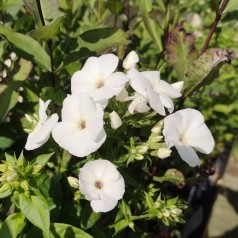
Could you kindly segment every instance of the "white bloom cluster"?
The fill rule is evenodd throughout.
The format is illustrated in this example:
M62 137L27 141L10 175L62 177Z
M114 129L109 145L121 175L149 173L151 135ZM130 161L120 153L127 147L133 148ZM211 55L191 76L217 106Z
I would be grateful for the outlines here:
M105 141L107 136L104 127L104 111L107 106L110 99L115 96L117 101L122 102L132 101L128 107L129 114L148 112L151 108L163 117L165 115L163 133L165 142L167 147L158 149L157 156L162 159L170 156L171 152L170 148L175 146L181 158L191 166L199 166L199 158L193 147L199 151L206 154L210 153L213 149L214 145L214 140L209 130L204 122L204 118L202 114L196 110L192 109L185 109L173 113L174 109L174 105L172 99L182 97L181 93L183 86L183 82L179 82L170 84L160 78L160 71L148 71L140 72L135 68L140 59L134 50L128 55L123 62L123 66L127 71L127 75L122 72L115 72L119 61L118 57L112 54L106 54L99 57L89 57L82 69L73 74L71 82L71 94L64 99L61 115L61 121L58 123L58 116L56 113L47 118L46 110L50 102L50 99L44 103L40 98L39 103L39 122L33 120L36 125L35 129L29 134L25 148L31 150L38 148L48 140L51 133L55 141L64 149L73 155L79 157L84 157L98 150ZM110 161L100 159L86 163L80 170L79 177L79 183L80 191L91 204L92 208L95 212L106 212L112 210L117 204L118 200L122 198L125 190L125 184L123 178L116 168ZM112 129L117 130L123 123L117 112L113 111L109 115ZM159 122L157 126L153 128L153 132L162 132L162 124ZM130 86L134 90L133 94L129 94L126 89ZM148 148L142 147L143 151L147 152ZM166 116L166 109L170 115ZM32 119L27 115L28 120Z

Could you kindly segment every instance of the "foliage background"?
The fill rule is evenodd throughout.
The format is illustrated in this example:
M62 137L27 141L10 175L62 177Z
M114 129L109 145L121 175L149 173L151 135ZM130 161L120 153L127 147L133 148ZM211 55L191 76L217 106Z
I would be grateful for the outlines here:
M216 148L211 156L203 157L203 164L200 169L195 170L187 167L173 154L173 160L159 161L159 168L156 175L161 178L169 168L177 168L185 177L186 187L182 189L172 183L151 183L148 178L153 167L158 163L149 156L143 162L133 161L128 168L130 172L125 173L126 164L122 156L128 152L121 148L120 139L125 129L130 130L131 135L142 140L149 136L149 127L162 118L154 116L150 118L134 117L128 122L130 126L111 135L113 140L118 141L117 148L121 158L109 158L115 151L109 153L108 158L120 166L128 187L128 191L118 210L105 215L93 213L87 201L80 200L76 189L70 187L67 181L68 175L77 177L79 169L85 162L102 154L106 157L105 152L111 145L106 143L99 153L83 160L71 156L64 151L59 150L54 142L50 141L42 147L32 152L24 151L25 159L19 159L28 135L22 129L30 126L23 115L37 113L39 96L44 100L52 99L51 111L59 113L63 100L70 91L70 82L72 74L81 68L88 56L111 52L117 54L122 61L130 50L136 50L140 57L139 70L158 69L161 73L161 78L171 83L181 80L189 80L185 75L192 60L198 58L216 15L221 1L194 1L173 0L167 1L132 1L97 0L83 1L57 0L47 1L41 0L41 5L45 7L45 21L43 25L40 16L30 14L32 1L8 0L0 0L0 9L0 79L0 160L12 163L22 169L22 182L26 180L31 188L21 185L5 197L6 193L2 193L0 216L2 224L0 231L6 238L12 232L13 237L31 237L32 232L36 238L38 232L40 237L62 237L73 234L77 237L87 237L85 231L95 237L108 237L120 231L115 237L146 237L161 230L165 223L158 223L161 219L149 222L143 219L134 223L130 216L137 216L137 210L141 209L138 204L143 196L140 191L145 191L149 194L158 193L157 188L166 196L165 200L180 196L180 201L186 200L187 192L194 184L211 173L210 169L227 143L231 142L237 133L238 123L238 84L237 57L233 58L231 64L223 64L218 77L210 77L212 83L200 88L197 93L188 98L182 107L194 107L203 113L216 141ZM238 1L230 0L214 33L208 48L225 48L238 51ZM33 217L27 215L19 201L28 201L35 210ZM46 200L51 219L37 206L39 195L43 197L43 208ZM44 167L39 175L36 171L34 176L29 173L39 164ZM29 202L24 196L26 190L35 193ZM142 166L140 178L143 184L138 185L135 176ZM174 45L169 43L171 31L177 37ZM175 29L182 20L186 20L181 31ZM200 24L194 24L194 14L200 16ZM47 234L46 227L51 223L51 232ZM113 101L108 109L116 108ZM16 154L17 163L11 155ZM42 215L35 220L39 211ZM131 143L124 135L126 143ZM192 33L186 39L187 32ZM48 224L40 223L48 220ZM32 186L31 181L37 184ZM6 217L10 218L7 224ZM208 174L203 172L208 169ZM25 171L31 166L31 170Z

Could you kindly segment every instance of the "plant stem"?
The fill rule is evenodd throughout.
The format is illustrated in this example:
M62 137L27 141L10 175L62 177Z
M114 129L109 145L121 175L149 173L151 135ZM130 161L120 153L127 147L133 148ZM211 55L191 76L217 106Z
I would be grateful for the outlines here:
M222 4L219 10L216 12L216 16L211 28L209 34L205 43L202 49L201 54L203 54L207 49L211 39L214 33L218 23L219 22L223 12L225 9L229 1L230 0L223 0Z
M55 81L54 66L53 52L52 47L52 42L50 38L47 42L48 47L50 52L51 70L51 75L52 85L54 88L55 84ZM41 6L40 0L36 0L38 10L42 26L45 26L46 25L45 22Z

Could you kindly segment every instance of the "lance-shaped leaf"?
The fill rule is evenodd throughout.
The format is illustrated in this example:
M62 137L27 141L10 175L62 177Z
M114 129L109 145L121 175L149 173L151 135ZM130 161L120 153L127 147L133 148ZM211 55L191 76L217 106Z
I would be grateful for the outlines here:
M30 61L38 63L41 67L50 71L51 69L50 57L49 56L41 45L35 40L29 36L19 33L13 31L13 30L2 24L0 24L0 35L7 39L11 47L17 54L17 55Z
M173 66L176 71L177 74L180 81L184 81L185 77L185 75L188 71L188 67L193 59L195 59L197 55L195 44L195 36L189 33L186 33L183 27L184 22L180 22L177 27L169 32L168 39L166 45L167 57L167 61Z
M150 13L152 10L153 9L152 2L150 1L141 0L140 3L140 8L143 21L146 28L151 37L155 43L159 51L162 51L163 47L162 48L161 32L158 26L153 19L150 18Z
M21 59L20 64L20 68L18 72L13 76L13 80L9 82L7 86L6 85L4 89L1 93L0 91L0 106L1 104L0 111L0 124L2 121L10 110L15 106L18 101L18 91L21 86L23 83L23 82L28 76L32 68L32 63L29 61L28 61Z
M50 24L43 26L38 27L36 30L31 31L29 35L34 38L37 39L42 39L47 40L58 34L60 29L60 25L62 22L63 18L62 16L54 19Z
M35 19L35 24L37 29L38 28L42 26L42 25L47 25L56 18L64 15L63 14L63 13L59 11L59 1L57 0L24 0L24 3L29 12L33 15ZM42 20L41 16L42 17L44 18Z
M221 68L223 64L227 62L229 63L231 60L232 54L235 52L227 49L214 48L214 49L207 50L204 54L201 55L198 59L193 61L190 65L186 74L184 90L184 97L187 97L198 91L201 87L210 84L214 79L218 77L220 68Z
M80 229L75 227L68 224L58 223L52 223L50 227L50 238L61 237L65 237L84 238L91 238L93 237L84 231Z
M48 205L46 199L41 196L31 196L29 197L22 193L22 194L19 195L19 206L21 211L32 224L41 229L44 235L44 237L49 237L50 218L50 214Z
M127 37L127 35L124 31L120 29L108 28L100 28L102 29L98 29L90 30L85 32L80 35L77 41L77 45L73 52L72 52L65 57L62 61L63 63L58 67L57 71L61 69L67 65L73 62L80 60L80 58L86 57L92 55L96 53L103 53L111 49L111 48L121 46L128 45L130 42Z
M6 238L10 238L17 237L21 232L25 226L26 225L25 218L24 214L20 213L14 213L12 214L6 218L6 219L2 224L0 230L0 237Z

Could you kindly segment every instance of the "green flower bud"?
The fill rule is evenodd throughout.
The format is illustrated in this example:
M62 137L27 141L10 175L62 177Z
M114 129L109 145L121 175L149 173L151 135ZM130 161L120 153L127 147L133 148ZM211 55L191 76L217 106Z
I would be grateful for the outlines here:
M69 183L71 187L75 188L79 188L79 180L77 178L70 176L67 178Z
M54 163L50 162L48 162L47 165L49 168L53 168L54 167Z
M157 153L157 156L162 159L169 157L172 151L168 148L160 148Z
M170 214L170 210L168 209L164 209L163 214L164 217L168 217L172 214Z
M33 175L38 175L40 171L43 167L44 166L40 164L36 164L38 165L33 166Z
M171 215L174 216L181 216L182 214L182 210L178 208L175 208L170 210L171 211Z
M134 232L135 230L134 228L135 226L134 222L130 221L128 225L130 229L131 228Z
M9 171L14 172L16 171L17 167L16 165L9 165L8 168Z
M15 172L13 173L12 173L8 176L6 180L8 181L6 182L10 182L17 181L19 178L18 174Z
M142 144L144 145L140 145L136 147L138 153L140 154L144 154L148 151L149 147L147 144Z
M0 164L0 172L2 172L3 174L3 172L7 171L7 165L5 164Z
M143 160L144 158L144 156L140 154L136 154L135 157L136 160Z
M29 191L29 184L27 180L25 180L21 182L20 185L25 191Z

